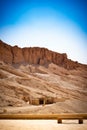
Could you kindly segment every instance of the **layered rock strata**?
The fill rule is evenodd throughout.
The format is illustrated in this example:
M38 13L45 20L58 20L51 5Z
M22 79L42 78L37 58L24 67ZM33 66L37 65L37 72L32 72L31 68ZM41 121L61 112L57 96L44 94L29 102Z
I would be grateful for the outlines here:
M4 63L15 64L20 64L24 63L33 64L38 65L36 64L42 65L46 65L50 63L54 63L55 64L63 67L67 69L74 69L79 66L79 63L73 61L67 58L67 54L65 53L61 54L56 52L51 51L45 48L35 47L21 48L17 46L13 46L13 47L7 44L0 40L0 60L6 62Z

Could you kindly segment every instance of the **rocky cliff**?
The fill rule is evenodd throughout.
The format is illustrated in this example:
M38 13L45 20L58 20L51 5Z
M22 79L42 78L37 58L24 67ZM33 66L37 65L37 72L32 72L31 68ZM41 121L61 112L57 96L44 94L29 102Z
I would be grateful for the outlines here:
M45 48L34 47L24 48L20 48L17 46L15 46L13 47L7 44L0 40L0 60L5 62L6 63L15 64L19 64L26 63L31 64L46 65L50 63L54 63L55 64L63 67L67 69L74 69L78 67L79 65L79 63L73 61L67 58L67 54L65 53L61 54L56 52L51 51Z

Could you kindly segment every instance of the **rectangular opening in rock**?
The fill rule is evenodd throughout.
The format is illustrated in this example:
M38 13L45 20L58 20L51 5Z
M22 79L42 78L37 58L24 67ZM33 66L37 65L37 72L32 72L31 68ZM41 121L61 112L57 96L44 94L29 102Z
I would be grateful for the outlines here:
M39 105L44 104L44 99L39 99L39 104L41 104Z

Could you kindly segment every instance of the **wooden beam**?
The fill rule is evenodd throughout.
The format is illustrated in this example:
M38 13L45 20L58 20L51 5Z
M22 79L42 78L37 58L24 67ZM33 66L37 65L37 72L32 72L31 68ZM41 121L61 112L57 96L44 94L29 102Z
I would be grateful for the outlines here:
M61 122L61 120L70 120L68 119L75 120L75 119L79 120L79 123L82 123L83 121L83 119L87 119L87 113L71 113L73 114L69 113L64 113L66 114L36 114L38 115L32 114L0 114L0 119L27 119L34 120L38 119L42 120L40 119L45 120L43 119L48 120L50 119L55 120L60 120L57 122Z

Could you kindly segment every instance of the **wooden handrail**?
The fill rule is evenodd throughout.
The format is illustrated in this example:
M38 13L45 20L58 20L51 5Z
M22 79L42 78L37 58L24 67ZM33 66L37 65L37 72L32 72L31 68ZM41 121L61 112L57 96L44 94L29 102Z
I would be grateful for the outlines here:
M37 115L33 114L0 114L0 119L7 119L5 120L9 119L13 120L12 119L20 120L18 119L24 119L37 120L35 119L40 120L38 119L43 120L50 120L50 119L54 120L58 120L58 123L62 123L62 120L70 120L68 119L75 120L75 119L79 120L79 123L83 123L83 119L87 119L87 113L66 113L62 114L35 114Z

